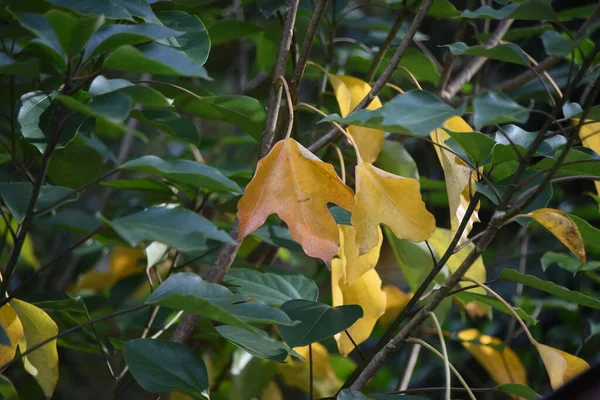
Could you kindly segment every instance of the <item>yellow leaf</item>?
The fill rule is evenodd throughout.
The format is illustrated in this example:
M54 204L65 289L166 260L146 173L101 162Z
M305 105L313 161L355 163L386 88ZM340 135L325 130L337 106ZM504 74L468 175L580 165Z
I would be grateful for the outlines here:
M370 85L360 79L349 76L328 74L329 79L333 88L340 110L341 117L347 116L361 101L371 90ZM361 155L366 162L373 163L377 158L383 147L384 141L384 132L380 130L355 126L351 126L347 129L356 142ZM375 97L366 109L371 110L379 109L382 105L378 97Z
M555 390L571 379L589 369L589 364L581 358L572 355L561 350L535 342L534 344L539 352L550 378L552 388Z
M299 143L292 139L285 139L276 143L266 157L259 161L254 177L247 186L244 194L238 204L239 230L239 242L263 224L268 216L275 213L287 224L291 237L301 244L306 254L313 257L319 258L328 263L337 252L339 242L337 226L327 207L327 203L334 203L348 210L353 208L353 192L339 178L331 165L323 162Z
M356 239L360 254L364 254L376 246L379 242L378 225L384 222L398 238L421 242L429 238L435 229L435 220L432 214L428 212L421 197L419 182L411 178L403 178L380 169L368 163L360 163L355 169L356 181L356 200L351 219L356 231Z
M600 122L594 122L589 124L590 120L585 120L586 124L581 126L579 133L580 138L582 142L582 145L594 151L595 153L600 154ZM600 197L600 182L596 180L594 183L598 194ZM574 124L578 124L580 120L576 119L573 119Z
M482 334L476 329L467 329L459 332L458 337L463 345L484 368L497 384L501 384L514 383L523 385L527 385L526 371L519 357L512 349L507 346L500 350L503 343L501 339Z
M41 309L31 304L14 298L10 303L13 307L20 320L23 325L24 335L19 344L20 352L25 352L28 348L32 347L45 340L58 334L58 328L55 322ZM33 376L42 389L47 398L51 398L59 378L57 344L56 339L27 355L23 358L26 371Z
M476 179L476 173L459 158L451 152L434 145L435 150L444 172L445 179L450 212L451 229L454 234L457 231L468 207L470 199L469 185L473 186ZM460 117L450 117L444 124L444 127L455 132L472 132L472 128ZM440 145L445 145L446 140L450 139L450 135L442 129L437 129L429 134L433 142ZM466 241L474 223L479 221L477 210L471 216L458 244L461 244Z
M331 271L333 306L356 304L362 306L364 316L358 320L347 330L350 335L357 345L368 339L379 317L386 311L386 297L381 287L381 279L374 268L379 256L381 243L363 256L358 257L358 250L354 241L349 239L354 237L354 228L350 226L340 226L340 258L333 258L331 265ZM342 355L346 356L355 348L347 333L343 332L335 335L339 351ZM345 283L348 273L358 268L363 268L367 266L371 266L351 283ZM356 256L348 258L343 255L349 249Z
M412 297L412 293L408 293L404 292L394 285L384 285L382 289L386 296L386 310L384 314L378 319L380 323L385 326L389 325L402 311L406 306Z
M350 285L356 282L362 275L375 267L378 261L383 239L381 228L377 226L379 240L376 246L365 254L359 256L359 251L356 242L356 231L354 227L349 225L339 225L339 232L340 246L338 252L338 257L345 266L343 277L345 284Z
M449 246L454 235L450 230L438 227L428 241L434 252L439 260ZM446 267L448 268L450 273L454 273L475 247L473 243L469 243L458 252L452 255L446 263ZM479 256L467 272L465 276L476 280L480 282L486 282L486 269L481 256ZM487 292L482 288L474 288L468 290L475 293L485 294Z
M314 393L316 398L327 397L335 395L342 383L333 370L331 364L328 351L324 346L317 342L312 344ZM309 346L293 348L294 350L304 357L304 360L299 360L290 356L286 359L286 363L282 364L278 364L278 370L285 384L291 387L297 388L308 394L310 388L309 357Z
M276 383L275 381L270 381L265 388L260 396L259 400L284 400L283 395L279 387Z
M195 400L194 398L182 392L176 391L173 391L169 397L169 400Z
M12 344L11 346L0 345L0 365L4 365L13 359L15 355L17 346L23 335L23 327L21 322L14 310L10 304L6 304L0 308L0 323L5 332Z
M542 208L527 214L547 229L568 248L572 251L575 256L584 264L586 263L586 256L583 238L577 226L566 213L559 210L547 208Z

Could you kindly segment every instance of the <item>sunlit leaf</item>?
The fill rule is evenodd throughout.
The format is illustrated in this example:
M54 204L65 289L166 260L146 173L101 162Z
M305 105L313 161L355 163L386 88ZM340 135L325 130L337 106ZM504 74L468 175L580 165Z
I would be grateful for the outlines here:
M567 214L559 210L547 208L544 208L533 211L527 215L534 219L548 230L575 254L582 263L586 264L586 257L585 248L582 236L577 226L570 218Z
M382 289L386 296L386 309L384 314L379 319L380 323L385 326L389 325L404 309L412 297L412 293L407 293L400 290L396 285L384 285Z
M566 382L589 369L589 364L581 358L577 357L558 349L539 343L534 343L542 359L550 378L552 388L556 389L561 386Z
M11 344L10 346L3 344L0 345L0 365L4 365L13 359L15 355L17 346L24 333L24 328L19 318L10 304L6 304L0 308L0 323L4 332L9 339Z

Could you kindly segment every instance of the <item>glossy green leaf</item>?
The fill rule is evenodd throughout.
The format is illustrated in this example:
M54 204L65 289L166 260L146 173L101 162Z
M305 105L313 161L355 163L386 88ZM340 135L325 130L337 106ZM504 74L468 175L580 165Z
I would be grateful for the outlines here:
M458 133L446 130L450 135L454 141L456 141L474 163L478 165L483 165L486 160L492 155L492 148L497 144L494 140L488 136L480 132Z
M286 345L270 337L263 331L259 331L255 333L233 326L223 325L215 328L219 334L245 351L258 358L272 360L278 362L282 362L287 358L288 354L297 354Z
M47 19L42 14L26 13L17 13L16 16L21 26L32 32L37 37L30 41L31 44L37 46L50 56L53 61L56 68L60 71L64 70L66 68L67 56L62 48L57 35L53 27Z
M91 97L101 96L109 93L118 92L124 93L128 95L134 103L136 103L151 107L170 107L171 105L168 99L160 92L148 86L136 85L124 79L107 79L101 75L92 80L88 94Z
M557 266L574 274L581 271L588 271L600 268L600 261L591 261L585 264L583 264L577 259L566 253L546 252L542 257L540 261L544 271L552 265L556 264Z
M169 392L175 390L209 399L209 386L207 370L202 358L193 354L191 350L183 344L163 340L147 339L135 339L124 343L123 354L125 361L137 383L146 390L152 393Z
M156 156L149 155L124 163L120 168L124 170L149 173L175 182L179 182L216 192L226 192L241 193L242 189L234 182L225 176L218 170L212 167L189 160L184 160L166 161Z
M40 120L44 112L51 106L52 102L57 96L57 92L51 92L35 91L24 94L21 98L21 106L18 113L17 119L21 127L21 133L26 140L36 146L39 151L43 153L46 147L47 138L45 132L46 126L43 131L40 127Z
M528 132L512 124L504 127L496 132L495 137L496 144L492 150L492 163L499 164L509 161L518 160L526 155L530 146L536 138L538 132ZM556 148L566 143L566 139L562 136L557 136L545 140L541 143L536 152L536 156L554 157ZM553 160L549 160L550 164L555 162Z
M28 182L15 182L11 183L0 183L0 195L14 218L20 221L25 215L27 211L33 190L33 185ZM72 193L71 189L58 186L43 185L41 189L36 205L36 210L42 209L54 203L68 194ZM67 202L74 201L78 199L78 193L62 201L53 208L55 208Z
M181 51L200 65L204 65L208 57L210 49L210 40L206 29L200 18L195 15L191 15L181 11L167 11L156 14L162 24L172 29L184 33L175 37L171 37L167 39L167 43Z
M548 30L543 33L540 37L544 46L544 48L547 54L553 56L566 56L573 52L576 47L584 40L582 38L576 41L574 41L560 34L559 32Z
M509 383L507 384L496 385L496 389L501 391L515 396L518 396L527 400L534 400L540 398L540 397L535 391L528 387L520 384Z
M525 66L529 65L529 61L522 51L520 47L512 43L500 44L490 48L487 48L481 45L477 45L470 47L461 41L447 46L453 55L457 55L486 57L487 58Z
M511 311L506 308L503 303L502 303L494 297L465 291L462 292L459 292L456 296L461 300L466 303L474 301L481 304L491 307L505 314L512 316ZM531 325L536 325L538 321L522 309L517 307L512 307L515 312L526 322Z
M88 0L84 1L76 0L47 0L51 3L57 6L67 8L78 13L85 15L103 15L107 18L112 19L123 19L133 21L133 17L138 17L147 20L157 20L149 5L146 1L134 0Z
M541 20L556 20L557 16L549 2L544 0L527 0L517 3L512 3L502 8L496 9L486 5L475 10L466 10L462 12L461 16L465 18L501 19Z
M474 107L474 123L477 130L484 126L510 122L516 122L523 123L527 121L529 116L529 111L525 108L516 103L506 95L496 92L485 92L475 98L473 103Z
M96 121L96 130L100 130L104 133L108 134L117 133L121 134L125 132L127 128L123 123L128 116L132 108L132 103L130 97L123 93L116 91L94 98L92 102L84 103L72 97L61 94L56 99L62 103L70 109L91 117L94 117Z
M202 119L211 120L217 120L230 122L259 141L264 127L264 122L266 115L264 106L257 100L253 98L245 96L212 96L199 98L186 95L175 98L175 106L180 108Z
M205 249L205 241L209 239L234 244L233 240L225 231L218 229L208 220L194 212L180 208L170 208L162 206L156 206L140 212L112 220L107 221L116 232L133 247L143 241L158 241L184 252Z
M580 217L573 214L569 214L569 216L577 226L584 240L586 250L592 252L600 253L600 230L591 225L590 223Z
M287 227L272 225L263 225L251 234L252 235L271 245L284 248L298 252L302 252L302 246L292 238Z
M570 301L591 308L600 309L600 301L595 298L589 296L577 291L568 289L549 281L543 280L532 275L522 274L515 270L505 269L500 274L499 279L523 284L530 287L540 290L564 300Z
M206 79L210 79L207 74L206 70L194 60L188 57L182 52L171 47L155 43L149 43L136 48L129 45L124 45L118 48L108 56L104 64L104 68L117 70L126 72L195 77Z
M333 121L345 124L369 127L386 131L411 135L426 136L433 130L440 127L449 117L462 115L463 108L457 109L453 108L437 97L430 93L420 90L412 90L397 96L382 107L375 110L363 110L352 113L344 118L336 114L329 115L320 122L328 122Z
M564 162L560 167L556 175L559 176L595 176L600 177L600 160L583 151L576 149L571 149L567 155ZM546 170L554 165L555 160L551 159L544 159L533 166L533 169L540 170Z
M77 17L72 15L58 10L50 10L45 16L55 30L57 38L63 50L68 57L72 57L78 54L85 46L93 34L100 28L104 21L103 16Z
M348 305L336 307L332 307L325 304L304 300L291 300L282 304L280 308L283 311L294 321L301 321L297 325L289 327L280 325L279 330L282 337L291 348L307 345L330 337L352 326L357 320L363 316L362 308L357 305Z
M182 116L178 113L170 110L142 110L144 111L133 110L131 116L160 130L170 135L191 142L189 143L198 144L200 140L199 134L195 124L191 119Z
M253 269L245 268L231 268L226 276L224 282L230 286L233 291L240 294L254 299L270 306L279 306L287 301L295 299L300 299L316 301L318 296L318 288L314 281L300 274L286 273L263 273Z

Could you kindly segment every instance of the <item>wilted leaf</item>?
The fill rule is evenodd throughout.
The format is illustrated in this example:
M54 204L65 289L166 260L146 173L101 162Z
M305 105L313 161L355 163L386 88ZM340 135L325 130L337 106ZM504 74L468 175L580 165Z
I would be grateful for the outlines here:
M577 357L558 349L539 343L534 343L542 359L550 378L552 388L556 390L557 388L561 386L569 380L589 369L589 364L581 358Z
M476 180L476 171L474 171L453 153L438 146L434 145L435 150L437 154L444 172L449 204L451 227L453 233L457 232L459 226L464 216L470 201L470 193L474 190L474 186L469 190L469 185L473 185ZM468 135L473 129L460 117L452 117L444 123L444 127L460 134ZM430 134L433 142L444 146L446 141L451 138L449 134L442 129L437 129ZM459 244L464 243L475 222L479 222L478 214L476 209L471 216L463 232Z
M13 307L23 326L24 335L19 342L19 347L21 352L25 352L29 348L51 337L55 336L58 332L58 328L55 322L41 309L29 303L14 298L10 303ZM29 374L33 376L42 389L47 398L51 398L58 381L59 373L57 344L56 339L29 354L24 357L24 363L25 369Z
M371 90L370 84L352 76L328 74L329 79L334 89L335 94L340 110L341 117L346 117L361 101ZM384 142L384 132L380 130L356 126L349 126L347 130L352 136L356 142L361 155L367 163L374 163L382 149ZM380 108L383 105L377 96L365 109L372 110Z
M324 163L293 139L286 139L275 144L267 156L259 161L256 172L252 180L247 186L244 194L238 203L239 231L239 242L263 224L268 216L275 213L287 224L292 238L301 244L306 254L319 258L328 263L337 252L339 240L337 226L327 207L328 202L337 204L349 210L353 207L352 190L343 184L330 164Z
M427 240L435 228L435 220L433 216L426 208L419 190L419 182L415 179L396 176L367 163L359 163L355 170L356 178L356 201L352 215L352 224L356 230L356 240L359 250L359 254L365 254L380 242L381 236L377 226L382 223L386 224L398 238L419 242Z
M0 345L0 365L4 365L13 359L15 355L17 346L24 333L23 326L19 318L10 304L6 304L0 308L0 323L5 333L8 337L11 343L11 346Z
M412 293L408 293L404 292L394 285L384 285L382 289L386 296L386 309L384 314L379 319L380 323L385 326L389 325L404 309L412 297Z
M565 212L559 210L547 208L543 208L532 212L526 215L535 220L547 229L558 239L570 249L573 253L582 263L586 264L586 255L584 243L582 236L577 226Z
M376 322L386 309L386 296L381 287L381 279L374 268L378 260L382 242L381 239L378 245L362 256L358 257L358 249L354 240L355 233L353 226L340 226L340 249L338 254L339 258L334 258L331 263L332 299L332 306L358 304L363 310L363 317L357 320L347 331L357 345L367 340L371 334ZM342 355L346 356L354 349L354 345L344 331L335 335L339 350ZM348 279L349 274L353 274L353 280ZM379 234L382 239L381 231Z
M467 329L459 332L457 335L463 345L484 368L497 384L515 383L525 385L527 385L526 371L518 355L509 346L504 346L501 339L483 334L476 329Z

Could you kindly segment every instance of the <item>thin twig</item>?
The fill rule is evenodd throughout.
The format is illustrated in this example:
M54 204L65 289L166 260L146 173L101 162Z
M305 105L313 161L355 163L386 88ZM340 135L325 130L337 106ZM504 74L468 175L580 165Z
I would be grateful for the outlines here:
M414 344L411 350L409 358L403 377L397 391L403 391L407 389L409 385L411 379L417 362L420 351L423 347L418 344Z
M409 9L401 8L392 26L389 31L387 36L379 50L375 56L373 60L370 68L367 74L367 80L369 82L373 80L382 61L385 56L403 23L407 13Z
M433 320L435 328L438 334L442 350L442 354L444 362L445 371L446 387L447 388L445 396L445 400L451 400L451 392L450 390L451 386L450 363L445 341L443 332L440 324L434 312L428 312L430 318Z

